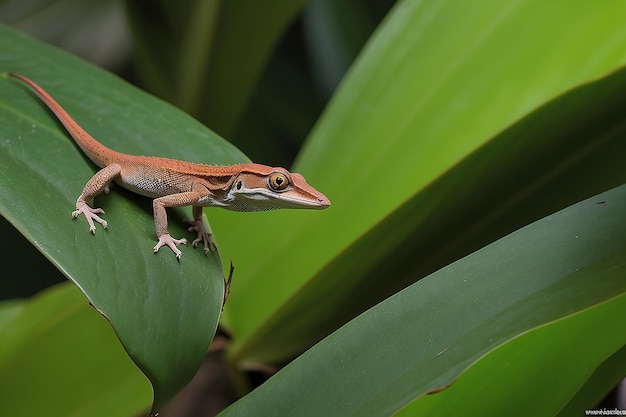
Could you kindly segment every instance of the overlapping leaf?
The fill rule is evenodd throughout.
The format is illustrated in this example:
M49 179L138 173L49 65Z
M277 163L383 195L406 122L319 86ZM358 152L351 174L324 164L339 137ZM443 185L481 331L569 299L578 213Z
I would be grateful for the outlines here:
M512 2L423 2L407 0L398 2L361 54L308 141L296 167L315 186L328 195L334 205L323 213L270 213L252 218L216 213L216 227L225 237L222 248L228 253L237 253L240 290L234 293L225 320L237 336L233 359L281 362L299 352L359 312L414 281L526 223L623 182L623 121L624 73L620 70L626 62L626 27L618 17L626 12L624 4L527 0Z
M46 412L54 415L95 417L134 415L145 411L150 405L152 393L148 382L130 360L121 346L109 324L93 310L78 289L69 282L48 290L29 300L17 300L0 303L0 331L2 338L0 345L0 383L3 388L0 392L0 414L15 417L28 417ZM27 394L37 400L25 400Z
M546 408L543 415L553 415L565 406L596 369L626 344L626 338L620 318L626 314L626 242L626 216L626 185L582 202L521 229L421 280L364 313L303 354L260 387L221 414L225 416L249 415L250 410L262 415L335 416L372 416L391 415L408 406L399 415L448 415L460 409L469 415L497 414L526 415L540 405ZM496 348L525 333L569 316L566 321L532 333L499 349L479 362L451 388L431 397L422 396L445 389L468 367ZM567 378L563 378L563 369L568 369Z
M186 248L180 263L166 249L155 255L152 251L155 241L150 200L135 197L117 188L108 196L97 197L96 204L105 209L109 226L108 230L98 229L95 236L91 235L83 219L72 220L70 215L77 195L96 169L80 152L53 116L26 87L16 80L2 77L0 85L0 212L69 278L77 284L97 309L108 318L129 354L150 379L155 389L155 405L158 409L193 377L208 348L219 319L224 285L222 268L216 254L205 256L200 249ZM166 156L209 163L229 163L246 160L241 153L181 112L109 75L65 54L4 28L0 28L0 72L10 71L23 73L48 90L87 131L112 148L129 153ZM190 215L190 211L172 210L169 216L171 233L178 236L187 234L181 220Z

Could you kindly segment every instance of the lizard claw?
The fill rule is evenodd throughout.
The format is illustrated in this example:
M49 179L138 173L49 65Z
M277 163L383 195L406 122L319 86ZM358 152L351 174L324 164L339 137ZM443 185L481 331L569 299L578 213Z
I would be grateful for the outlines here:
M184 219L184 222L192 226L188 228L188 232L197 232L197 237L192 242L193 247L197 247L200 242L203 242L204 246L204 253L206 254L211 250L215 250L217 249L210 230L205 224L201 218L200 219L192 220Z
M73 218L76 218L82 214L84 215L89 225L90 232L95 235L96 228L94 224L94 220L103 226L103 228L107 228L107 222L103 219L98 216L98 214L104 214L104 210L100 208L91 208L88 204L83 202L84 203L77 203L76 210L72 212Z
M181 252L176 246L179 244L187 244L187 240L185 238L179 239L175 239L171 237L168 233L161 235L158 239L158 243L154 248L154 252L157 253L162 246L168 246L175 254L177 259L180 260L181 256Z

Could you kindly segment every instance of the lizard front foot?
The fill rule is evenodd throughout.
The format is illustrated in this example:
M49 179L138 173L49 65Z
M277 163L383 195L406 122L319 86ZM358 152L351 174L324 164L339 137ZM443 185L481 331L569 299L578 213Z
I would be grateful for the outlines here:
M95 234L96 228L94 224L94 220L99 223L104 227L102 228L107 228L107 223L104 219L100 218L97 214L104 214L104 210L100 208L91 208L86 202L82 202L76 204L76 210L72 212L72 217L76 218L82 214L84 215L89 225L90 231L93 234Z
M210 249L215 250L217 249L214 241L213 240L211 231L207 227L201 217L200 219L191 220L185 219L184 222L192 226L187 229L191 232L195 231L197 235L196 239L193 240L192 244L195 248L202 241L204 245L204 253L208 253Z
M177 259L180 260L181 256L181 252L176 246L179 244L187 244L187 240L185 238L179 239L175 239L171 237L168 233L158 236L158 243L154 248L154 252L157 253L162 246L168 246L175 254Z

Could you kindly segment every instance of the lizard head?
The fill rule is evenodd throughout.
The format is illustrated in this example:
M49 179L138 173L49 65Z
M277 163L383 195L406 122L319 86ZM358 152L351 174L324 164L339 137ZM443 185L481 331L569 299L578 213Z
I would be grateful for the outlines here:
M226 199L230 204L225 208L236 211L262 211L285 208L324 209L330 206L330 202L328 198L307 183L302 175L288 172L285 168L260 166L255 164L255 169L243 170L236 176L232 182Z

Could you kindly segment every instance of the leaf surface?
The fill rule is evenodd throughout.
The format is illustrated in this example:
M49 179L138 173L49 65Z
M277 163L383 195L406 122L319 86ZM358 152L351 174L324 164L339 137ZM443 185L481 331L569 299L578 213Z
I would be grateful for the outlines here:
M563 407L600 365L626 344L621 318L626 312L626 238L625 229L626 185L577 204L519 230L423 279L361 314L290 363L264 384L223 412L222 416L249 415L251 410L261 415L362 416L392 415L407 406L399 415L446 415L462 409L469 415L527 415L535 395L546 408L545 415L552 415ZM515 399L519 409L510 406L509 386L520 386L529 397ZM572 378L564 383L562 376L565 369ZM546 378L558 378L562 385L555 384ZM442 391L439 395L423 397L426 393ZM537 370L539 361L547 365ZM461 373L474 364L466 375Z
M152 394L149 383L133 364L120 344L109 324L90 307L81 292L73 285L65 283L46 290L31 299L0 302L0 331L2 338L0 345L0 383L3 388L0 392L0 415L24 417L49 414L77 417L133 416L149 408ZM98 383L87 383L97 378Z
M17 80L5 77L0 80L0 213L86 294L89 300L111 323L128 353L149 378L155 388L155 409L159 409L191 379L197 370L213 337L220 315L224 284L222 268L217 254L204 255L202 250L185 247L180 263L167 248L154 255L152 248L156 242L150 201L114 186L111 194L97 197L95 203L107 212L108 229L99 228L92 237L84 218L73 219L70 214L84 184L98 169L85 158L59 123L32 92ZM50 93L93 136L115 150L133 154L155 155L215 164L223 164L246 161L245 156L200 124L178 110L130 86L118 78L90 66L66 54L20 35L4 27L0 27L0 72L18 72L34 80ZM176 237L189 236L181 220L192 215L188 208L183 210L169 210L170 232Z
M330 198L332 206L324 212L268 213L252 217L216 212L216 231L223 236L223 254L237 253L239 291L234 291L224 320L236 335L232 359L279 363L293 357L343 323L407 285L518 228L570 204L621 184L626 179L623 168L625 83L626 27L619 17L626 13L626 4L525 0L510 2L425 2L408 0L398 2L364 48L305 145L294 169Z

